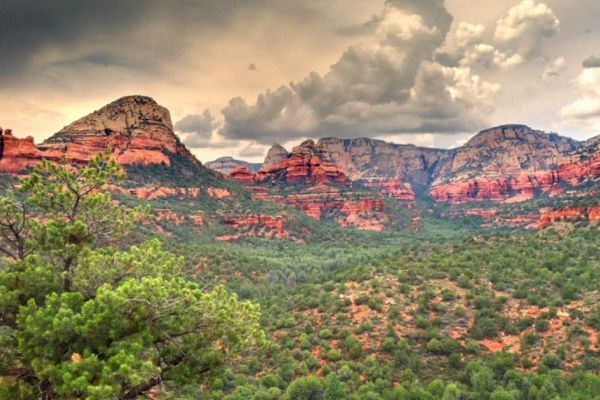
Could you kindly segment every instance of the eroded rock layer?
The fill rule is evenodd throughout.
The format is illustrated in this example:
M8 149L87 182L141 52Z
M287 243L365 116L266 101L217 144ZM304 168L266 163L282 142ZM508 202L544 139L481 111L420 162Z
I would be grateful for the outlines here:
M153 99L143 96L127 96L113 102L67 126L39 145L35 145L32 138L16 139L10 131L2 133L2 151L0 161L0 171L9 172L18 172L30 168L43 159L56 160L66 157L71 163L78 164L85 163L98 153L109 149L120 165L148 165L155 164L170 165L172 156L182 156L195 163L199 164L174 133L169 111L156 103Z
M349 180L341 169L332 162L320 151L312 140L308 140L293 149L291 153L284 158L283 153L275 146L270 150L266 161L261 170L256 173L256 182L284 182L290 184L303 183L303 184L326 183L334 183L345 185L349 183ZM275 152L276 156L271 155Z

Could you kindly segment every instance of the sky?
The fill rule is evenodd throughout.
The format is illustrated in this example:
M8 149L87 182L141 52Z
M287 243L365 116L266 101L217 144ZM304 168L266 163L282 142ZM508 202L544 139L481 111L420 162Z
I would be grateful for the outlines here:
M447 149L463 144L478 131L501 124L519 123L583 140L600 134L600 5L599 0L303 0L99 0L84 2L77 0L1 0L0 13L0 125L21 137L31 135L39 142L80 117L120 97L135 94L148 95L170 110L177 134L202 162L226 155L251 161L261 161L273 142L289 148L307 138L335 136L345 138L366 137Z

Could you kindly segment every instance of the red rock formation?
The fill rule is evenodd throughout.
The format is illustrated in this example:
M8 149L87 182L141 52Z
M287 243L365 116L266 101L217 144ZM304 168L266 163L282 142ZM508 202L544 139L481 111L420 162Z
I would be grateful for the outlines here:
M276 166L287 159L289 155L285 148L278 144L274 144L268 151L264 162L262 168L268 169Z
M600 221L600 206L574 206L570 207L566 207L553 210L551 209L544 209L540 210L540 217L538 227L541 229L561 221L568 221L585 220L591 222L596 222Z
M10 132L2 134L2 152L0 156L0 172L19 172L35 166L41 159L58 160L65 157L74 164L82 164L87 162L98 153L110 149L117 162L122 165L137 164L145 165L156 164L171 165L171 155L177 154L189 158L193 163L198 162L174 134L169 112L166 108L159 106L152 98L141 96L129 96L122 98L67 126L38 146L34 144L32 138L18 139L13 137Z
M235 180L246 185L251 185L255 183L255 173L251 172L248 166L242 166L244 165L236 167L230 174L230 177Z
M283 239L290 238L289 232L285 230L285 218L282 216L261 215L255 215L243 217L232 217L223 221L223 223L233 229L240 231L238 234L230 235L223 235L216 238L217 240L226 241L233 240L245 236L258 236L270 238Z
M337 222L343 227L353 226L361 230L380 231L384 231L387 219L383 211L384 207L382 199L363 199L365 200L351 201L345 201L339 212L346 215Z
M416 200L415 194L410 184L401 182L400 180L393 179L389 180L386 178L378 178L374 177L372 178L364 178L359 182L366 188L377 190L382 194L390 197L396 200L406 202L412 202Z
M534 198L537 193L549 193L552 197L562 193L564 189L560 184L564 182L575 186L586 180L600 177L600 153L598 152L589 159L589 154L584 157L578 153L582 150L582 144L554 134L547 134L521 126L505 126L484 131L473 138L464 146L455 150L451 160L441 167L430 191L431 197L438 201L452 203L462 203L485 200L509 203L525 201Z
M220 188L208 187L207 192L210 197L217 198L225 198L230 197L232 193L228 189L224 188Z
M431 197L437 201L457 204L475 201L487 201L513 203L532 199L537 191L554 193L560 189L556 186L558 179L556 175L552 171L534 174L526 174L514 176L483 177L461 182L455 182L443 185L439 185L432 188L430 192Z
M14 137L10 129L3 131L0 127L0 171L12 173L19 172L30 168L36 165L42 158L59 159L63 153L50 151L44 152L35 145L32 136L21 139Z
M302 183L323 183L327 182L336 183L344 185L349 184L349 180L341 169L334 165L331 161L327 160L321 152L317 150L315 143L311 140L307 140L300 145L295 147L290 155L275 165L271 162L265 164L261 170L257 173L255 178L257 182L284 182L289 184Z
M472 179L465 181L449 183L432 187L430 194L435 200L455 204L485 200L509 203L519 202L533 199L536 193L548 193L553 197L565 192L561 182L576 187L590 180L600 179L600 151L591 157L571 156L563 158L558 167L554 170L519 174L512 176L484 177Z
M369 230L382 230L388 220L383 199L348 193L342 194L340 190L323 184L319 184L302 192L285 195L273 195L258 191L253 198L257 199L274 201L278 203L288 205L302 211L316 220L321 220L326 217L334 219L340 226L354 226L360 229Z

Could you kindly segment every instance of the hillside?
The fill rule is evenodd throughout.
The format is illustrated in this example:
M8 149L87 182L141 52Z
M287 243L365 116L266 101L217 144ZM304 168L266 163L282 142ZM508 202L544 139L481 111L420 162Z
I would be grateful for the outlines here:
M310 151L305 149L308 141L289 152L277 144L270 149L260 170L256 173L241 165L229 173L233 179L250 186L266 181L276 182L279 188L287 187L286 192L300 194L304 191L297 186L298 180L306 181L305 174L313 174L309 167L303 167L301 153L313 152L321 160L316 174L329 170L333 176L321 179L330 183L334 181L354 190L365 190L377 192L387 198L448 218L481 217L485 226L508 227L536 227L541 217L539 208L564 208L577 203L579 198L587 197L593 205L598 191L598 159L600 155L596 140L581 142L553 133L549 134L523 125L506 125L481 131L464 145L450 150L424 148L410 145L400 145L372 139L349 139L325 138L309 145ZM319 179L310 178L306 183L314 185ZM586 213L582 213L582 218L587 218Z
M223 286L238 296L227 303L249 300L261 307L260 327L269 342L222 362L219 340L190 367L193 372L210 362L212 373L201 377L202 384L192 385L166 380L163 387L152 380L144 392L157 398L284 399L307 384L316 393L336 393L334 399L426 399L463 398L516 399L591 398L600 369L598 247L600 212L597 189L600 166L597 140L583 143L518 126L502 127L482 132L459 149L445 150L399 145L366 139L305 141L289 151L275 144L260 169L228 159L218 161L218 168L231 168L228 175L208 169L190 153L173 132L168 111L148 97L130 96L116 101L71 124L40 145L2 131L2 184L8 187L46 158L55 164L68 157L67 169L78 170L96 153L107 149L127 173L127 180L107 187L118 205L150 207L150 215L110 249L101 249L87 269L94 281L123 261L109 257L115 250L158 237L173 255L132 262L130 257L158 251L156 241L136 247L125 259L126 269L110 272L119 277L135 266L146 268L166 262L169 269L156 279L173 272L178 283L199 289L196 295ZM530 196L520 196L515 185L493 195L481 190L468 190L463 197L433 198L427 194L448 186L504 179L510 182L522 176L552 176L547 187L533 188ZM91 360L87 330L79 353L60 353L55 357L74 374L80 374L79 363ZM162 283L139 294L155 297L165 292ZM154 328L154 319L142 319L162 341L163 328ZM9 272L0 283L21 290ZM200 317L183 309L181 323ZM27 275L38 286L53 282ZM0 394L10 378L0 377ZM186 257L177 270L173 260ZM522 227L536 228L535 232L522 232ZM102 343L96 350L102 360ZM174 304L168 298L166 311Z

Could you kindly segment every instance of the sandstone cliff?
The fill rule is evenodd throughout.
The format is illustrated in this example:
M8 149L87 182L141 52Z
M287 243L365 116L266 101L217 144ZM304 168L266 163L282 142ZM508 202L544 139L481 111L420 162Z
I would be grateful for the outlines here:
M256 182L267 182L293 184L300 183L304 184L325 183L335 183L343 185L348 185L350 181L345 175L343 170L334 164L324 153L320 151L312 140L307 140L294 148L290 154L281 151L280 146L276 145L269 151L264 165L256 175Z
M169 111L155 102L152 98L143 96L128 96L119 99L84 117L67 126L45 141L40 147L48 149L62 150L68 158L76 162L84 162L100 151L110 148L118 162L123 165L132 164L159 164L170 165L172 155L181 155L191 160L195 159L174 133Z
M356 139L323 138L318 141L318 148L333 162L343 170L353 181L365 182L382 181L396 182L401 185L409 184L411 190L420 193L426 192L433 179L433 175L439 163L447 152L446 150L425 148L409 145L399 145L378 140L362 138Z
M556 185L559 179L555 171L567 155L581 148L582 144L572 139L534 130L524 125L506 125L480 132L464 145L449 152L445 161L441 163L435 175L430 192L431 197L438 201L454 203L489 200L494 201L517 202L533 198L537 192L556 194L559 189Z
M118 163L122 165L149 165L153 164L170 165L173 157L180 156L185 158L193 164L200 165L193 155L189 152L174 133L169 111L156 103L153 99L143 96L128 96L119 99L84 117L67 126L39 145L35 145L32 138L16 139L9 130L2 135L2 151L0 159L0 171L9 172L19 172L32 167L42 159L57 160L65 157L74 164L83 164L100 152L110 149Z

